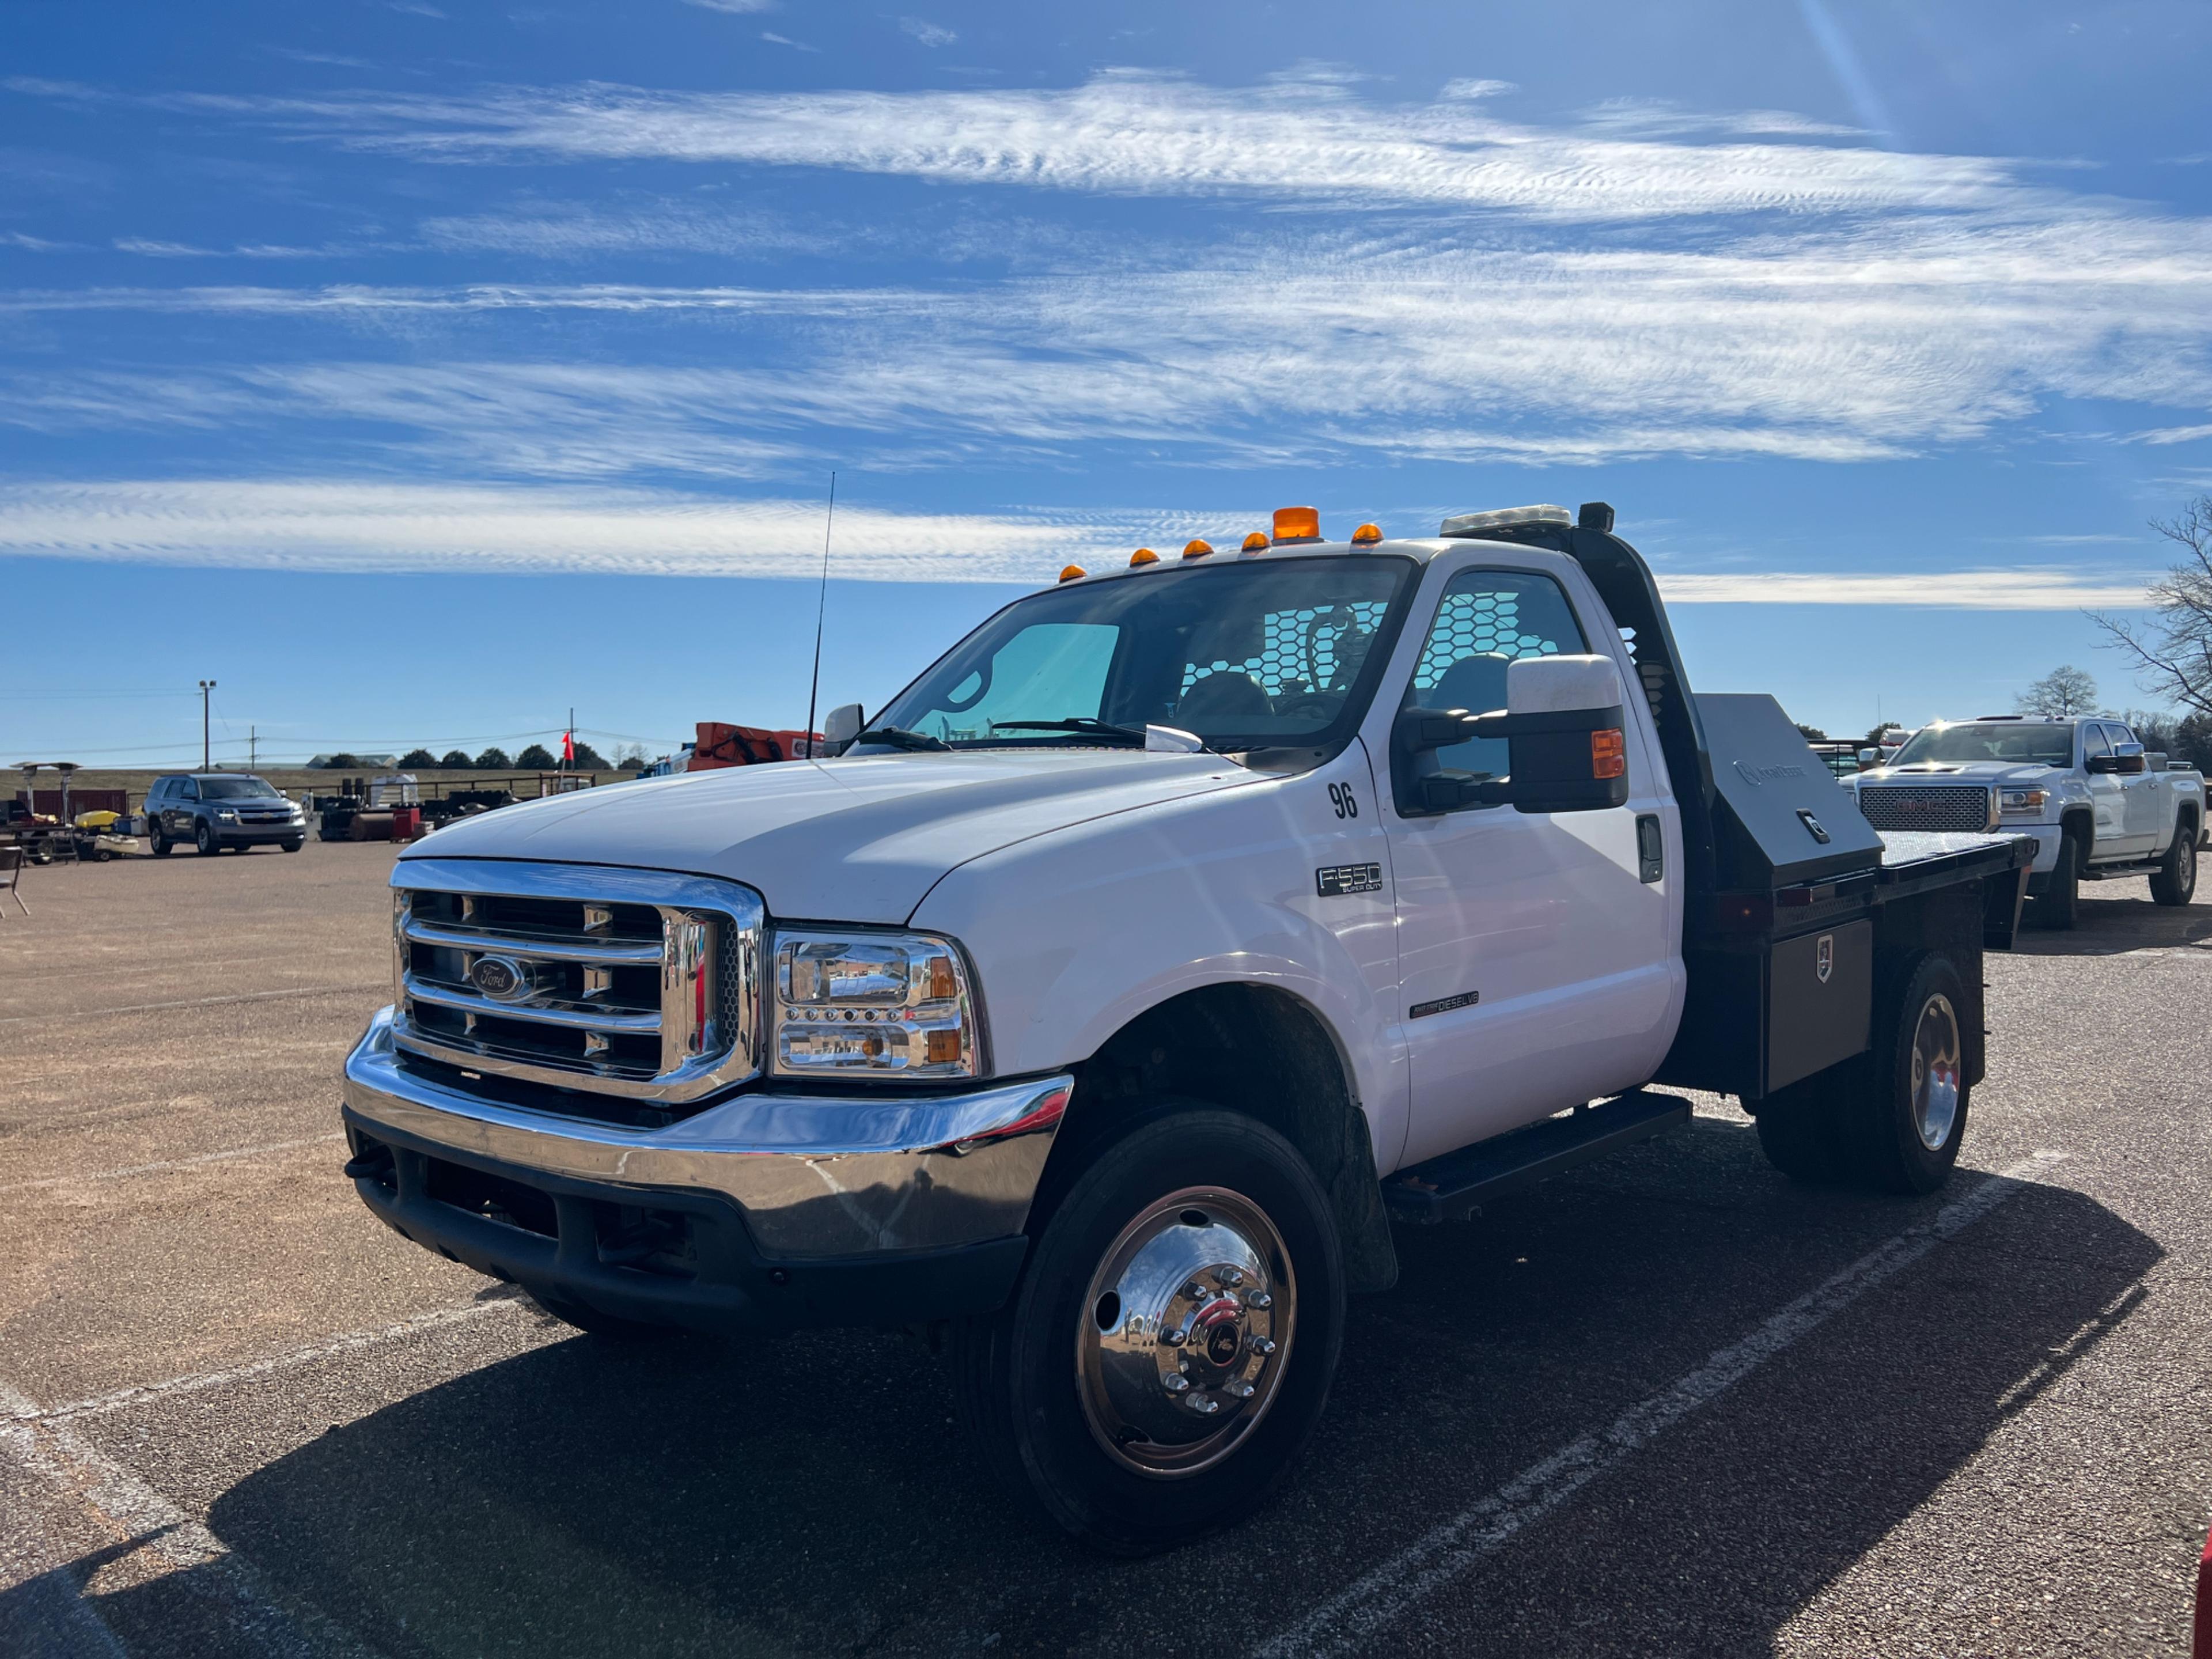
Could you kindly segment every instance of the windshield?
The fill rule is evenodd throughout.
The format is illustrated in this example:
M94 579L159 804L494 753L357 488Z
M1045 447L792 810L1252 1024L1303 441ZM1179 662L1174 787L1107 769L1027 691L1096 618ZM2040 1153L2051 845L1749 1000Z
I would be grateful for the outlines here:
M1224 753L1272 747L1324 747L1346 740L1370 697L1417 567L1403 558L1356 555L1159 568L1137 576L1056 589L1017 602L986 623L869 721L871 732L894 726L957 748L1140 743L1147 722L1186 729Z
M2009 723L1942 725L1926 727L1906 743L1888 764L1905 767L1915 763L1999 762L2018 764L2037 763L2064 769L2072 763L2073 726L2066 725L2026 725Z
M246 775L204 776L199 780L201 799L205 800L268 798L277 795L277 790L257 776Z

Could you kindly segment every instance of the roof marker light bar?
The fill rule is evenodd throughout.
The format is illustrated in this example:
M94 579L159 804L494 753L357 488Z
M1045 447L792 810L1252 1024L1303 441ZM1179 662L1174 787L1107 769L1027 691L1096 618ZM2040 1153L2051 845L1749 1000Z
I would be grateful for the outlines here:
M1480 538L1500 532L1540 526L1565 528L1575 522L1566 508L1558 505L1542 504L1455 515L1443 520L1438 533L1442 538Z

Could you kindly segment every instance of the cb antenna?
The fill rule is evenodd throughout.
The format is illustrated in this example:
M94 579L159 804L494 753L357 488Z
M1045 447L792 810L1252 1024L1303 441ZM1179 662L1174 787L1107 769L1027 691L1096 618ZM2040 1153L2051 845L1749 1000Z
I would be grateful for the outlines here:
M809 706L805 729L810 758L819 758L816 752L816 714L824 617L826 611L826 587L834 515L836 474L834 469L830 475L828 508L825 522L824 544L817 605L817 624L810 687Z

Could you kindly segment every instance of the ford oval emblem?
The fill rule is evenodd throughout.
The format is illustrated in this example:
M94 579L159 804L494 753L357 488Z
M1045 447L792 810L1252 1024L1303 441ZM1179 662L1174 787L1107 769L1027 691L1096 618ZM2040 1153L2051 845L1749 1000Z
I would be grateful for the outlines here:
M470 970L469 977L475 988L487 997L503 1001L517 1000L530 994L532 981L521 964L510 958L494 955L479 957Z

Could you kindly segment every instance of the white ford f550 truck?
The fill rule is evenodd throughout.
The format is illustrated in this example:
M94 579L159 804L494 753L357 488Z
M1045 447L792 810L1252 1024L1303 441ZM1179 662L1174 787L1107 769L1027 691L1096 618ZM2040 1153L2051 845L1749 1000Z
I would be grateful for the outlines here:
M1347 1295L1395 1282L1392 1224L1463 1218L1493 1195L1687 1119L1666 1083L1739 1096L1773 1163L1796 1178L1925 1193L1948 1176L1983 1066L1982 951L2012 942L2033 843L1998 835L1876 834L1769 697L1692 696L1649 570L1599 503L1467 515L1431 539L1324 541L1310 509L1278 514L1275 535L1062 581L1002 609L870 719L842 708L827 724L839 757L673 777L519 805L441 830L394 865L395 994L345 1064L346 1171L374 1212L415 1242L525 1289L550 1313L592 1332L900 1325L948 1334L959 1407L989 1463L1065 1527L1112 1552L1160 1548L1222 1524L1262 1498L1316 1426L1344 1340Z
M2148 874L2154 902L2169 906L2188 905L2196 888L2198 838L2207 824L2205 782L2193 769L2168 767L2165 757L2148 755L2131 728L2117 719L1986 716L1968 722L1936 722L1914 735L1893 758L1844 781L1869 823L1881 830L2002 830L2035 836L2038 847L2030 879L2030 919L2041 926L2064 929L2075 924L2079 882Z

